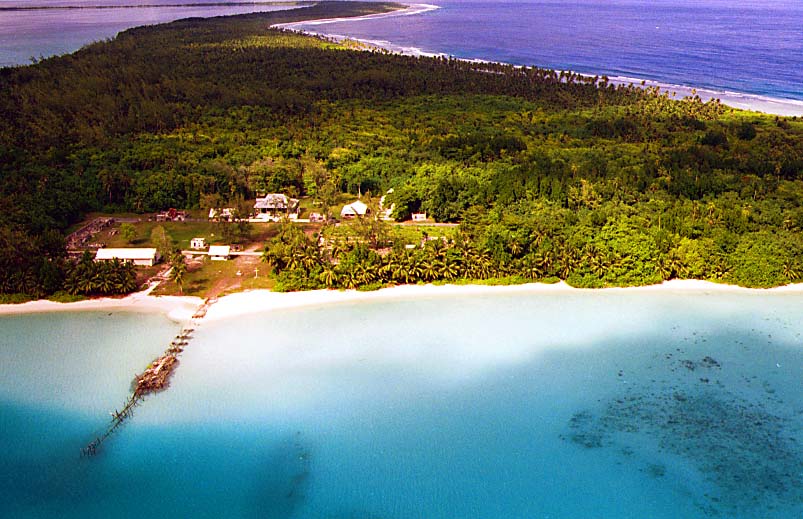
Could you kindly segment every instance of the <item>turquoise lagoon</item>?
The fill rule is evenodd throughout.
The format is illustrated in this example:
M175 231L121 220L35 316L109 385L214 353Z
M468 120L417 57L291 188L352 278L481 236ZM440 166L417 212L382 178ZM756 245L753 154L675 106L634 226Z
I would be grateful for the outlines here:
M789 518L803 515L803 296L779 293L669 293L650 291L577 292L432 297L275 311L202 324L184 354L170 390L148 398L93 459L79 453L124 402L133 375L162 351L181 326L159 315L112 312L62 313L0 317L0 517L48 517L425 518Z

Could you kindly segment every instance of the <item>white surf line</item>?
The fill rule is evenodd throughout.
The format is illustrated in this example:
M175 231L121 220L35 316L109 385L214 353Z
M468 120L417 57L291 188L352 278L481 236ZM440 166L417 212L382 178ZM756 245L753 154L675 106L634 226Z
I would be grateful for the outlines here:
M354 17L344 17L314 20L275 24L270 27L275 28L282 28L296 30L298 26L314 26L340 22L348 22L364 20L369 20L402 16L407 16L420 14L441 8L439 6L430 4L412 4L405 8L400 10L382 13L378 13ZM317 35L317 33L309 33Z
M668 92L673 99L679 99L686 96L698 95L703 102L713 99L719 99L722 103L735 108L763 112L774 115L789 116L803 116L803 101L791 99L776 98L764 95L747 93L725 90L720 90L668 83L653 80L649 80L620 76L607 76L612 84L633 85L641 88L643 82L645 87L658 87L663 92ZM584 76L593 76L583 73Z

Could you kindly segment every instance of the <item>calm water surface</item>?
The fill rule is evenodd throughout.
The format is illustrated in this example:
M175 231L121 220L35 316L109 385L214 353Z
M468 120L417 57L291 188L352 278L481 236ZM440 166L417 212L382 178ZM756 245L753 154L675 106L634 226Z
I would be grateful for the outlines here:
M207 17L238 14L261 11L270 11L288 8L283 6L204 6L199 4L217 2L221 0L27 0L0 0L0 67L28 64L34 59L73 52L92 42L114 37L120 31L136 26L157 24L190 17ZM19 7L44 6L54 9L32 10L15 10L11 8ZM93 9L92 6L116 6L116 9ZM58 9L66 6L81 6L85 9ZM147 5L153 7L129 7Z
M334 306L259 314L203 325L185 354L169 391L149 398L94 459L80 459L79 451L123 401L132 375L167 344L179 326L157 316L70 314L2 318L0 346L0 424L6 447L0 454L0 486L0 515L11 517L141 517L143 509L178 517L373 518L535 517L552 518L800 517L803 510L803 397L800 382L803 371L803 297L790 295L697 295L595 292L591 293L471 296Z

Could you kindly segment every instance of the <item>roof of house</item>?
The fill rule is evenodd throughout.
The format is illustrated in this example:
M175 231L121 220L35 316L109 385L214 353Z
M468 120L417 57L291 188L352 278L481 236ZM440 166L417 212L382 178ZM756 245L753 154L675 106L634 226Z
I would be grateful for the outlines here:
M360 200L351 203L344 206L341 211L341 215L353 214L360 215L365 215L367 212L368 206Z
M224 246L210 246L208 252L210 256L230 256L230 246L226 245Z
M208 215L208 218L217 218L218 216L227 217L232 217L233 208L223 208L219 210L215 208L210 208Z
M259 209L286 209L289 207L294 207L299 201L299 200L287 197L286 195L277 193L269 194L262 198L257 198L254 208Z
M102 248L97 250L95 259L102 260L111 260L116 258L123 260L153 259L157 257L157 248Z

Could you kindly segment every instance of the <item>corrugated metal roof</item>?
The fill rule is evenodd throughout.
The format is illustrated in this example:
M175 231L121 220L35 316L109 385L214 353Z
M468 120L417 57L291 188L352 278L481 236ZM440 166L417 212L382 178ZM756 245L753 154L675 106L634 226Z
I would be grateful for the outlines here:
M102 260L112 260L116 258L123 260L130 260L153 259L157 256L157 248L102 248L97 250L95 259Z
M230 246L226 245L227 246L210 246L208 252L209 256L226 256L230 255Z

